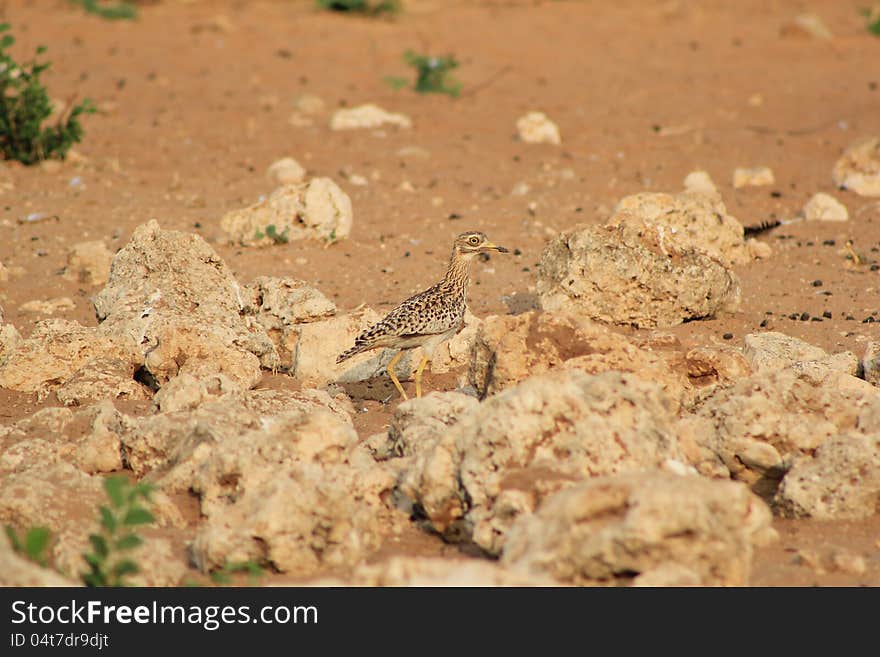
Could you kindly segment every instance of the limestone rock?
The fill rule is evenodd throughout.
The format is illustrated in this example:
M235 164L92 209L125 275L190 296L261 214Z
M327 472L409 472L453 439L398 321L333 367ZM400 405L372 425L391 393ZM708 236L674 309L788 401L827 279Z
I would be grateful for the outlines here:
M316 426L310 438L283 442L285 436L297 436L289 429L269 435L253 432L243 440L228 441L216 447L202 466L196 470L193 488L201 497L202 512L206 517L196 536L192 550L195 565L206 572L231 561L252 560L270 563L280 571L300 575L314 575L324 569L354 566L377 549L393 525L392 512L384 505L383 498L390 494L395 478L394 469L372 465L363 469L345 463L341 451L327 451L335 447L344 448L357 438L352 429L344 441L334 440L328 445L326 433ZM304 449L316 455L310 459L299 458Z
M874 137L856 143L849 147L835 164L832 171L832 177L835 184L842 189L848 189L862 196L875 197L880 196L880 137Z
M410 128L412 123L408 116L401 114L388 112L374 104L365 104L351 108L339 109L332 115L330 123L331 130L336 131L354 129L373 129L385 125L392 125L402 128Z
M267 448L302 460L321 459L332 461L337 458L339 452L356 439L347 411L324 392L315 390L295 392L265 390L261 391L239 391L207 399L191 411L168 412L138 419L122 437L126 466L138 476L149 475L151 480L167 491L186 490L191 484L194 474L220 447L243 443L241 449L268 444Z
M543 309L583 315L595 320L641 327L668 328L688 320L709 317L719 312L736 310L740 300L739 281L734 272L715 258L694 250L679 253L662 245L658 231L648 231L641 236L632 235L624 225L600 227L580 225L558 236L543 251L539 268L538 291Z
M276 161L268 167L266 174L272 184L281 185L300 183L305 179L306 171L294 158L286 157Z
M744 339L743 354L756 373L771 372L789 368L802 378L813 381L814 384L826 383L833 386L839 386L841 377L853 378L859 371L859 360L852 352L844 352L830 355L823 350L798 339L778 332L764 332L747 335Z
M697 192L686 191L675 195L663 193L640 193L623 198L615 207L613 216L607 222L607 226L624 226L629 234L640 238L647 243L655 243L663 253L680 253L690 250L695 250L726 263L745 264L753 260L744 240L744 228L738 220L729 214L719 194L701 190Z
M458 392L432 392L424 397L411 399L400 403L396 408L387 435L387 444L382 451L381 456L410 456L431 448L443 437L445 433L463 417L474 411L480 404L475 398Z
M865 380L869 383L875 386L880 385L880 342L873 341L869 341L866 345L865 353L861 361L862 372ZM2 357L2 340L0 340L0 357Z
M108 362L112 362L114 375L104 381L96 395L139 398L141 394L133 380L134 373L143 361L136 342L127 335L112 335L93 328L86 328L73 321L57 319L39 321L28 338L18 341L16 348L5 350L0 358L0 386L26 392L42 392L73 381L76 376L80 380L91 372L103 369ZM68 398L79 400L83 396L72 390Z
M710 196L715 196L719 194L716 186L714 182L706 171L698 170L689 173L685 178L683 184L686 192L697 193Z
M547 499L535 514L520 518L512 527L501 561L503 567L532 574L549 574L561 582L577 584L617 584L631 581L634 577L674 567L688 569L705 585L743 586L748 584L753 547L770 539L772 535L770 511L764 503L740 483L708 480L697 476L683 477L661 473L640 473L598 478L580 483Z
M708 438L711 447L718 455L734 477L751 485L754 491L767 499L772 498L793 457L811 453L830 437L855 428L860 410L860 391L844 391L800 375L790 367L784 370L756 374L731 386L719 389L697 408L697 415L711 422L715 433Z
M200 236L161 229L155 220L135 229L130 242L115 256L108 284L95 298L95 306L102 334L126 337L139 345L143 369L160 386L183 371L198 377L209 377L221 372L246 389L261 379L261 365L270 368L278 365L277 352L265 330L244 313L242 290L227 266Z
M338 240L349 236L353 219L351 200L331 179L319 177L303 183L281 185L266 198L249 207L228 212L220 221L221 228L227 235L230 243L245 246L270 246L280 243L304 239Z
M420 587L513 587L536 586L559 586L556 581L545 575L532 575L511 571L485 559L455 559L420 557L393 557L380 563L358 566L347 580L320 580L310 584L318 586Z
M785 516L808 517L824 520L846 518L853 519L865 518L880 512L880 434L858 435L851 432L827 439L817 448L813 456L806 455L798 456L783 480L775 497L775 504Z
M91 285L104 285L108 279L111 265L114 255L106 246L102 240L77 243L68 252L67 264L63 277L68 280Z
M640 378L659 383L672 401L680 401L688 382L686 376L672 367L668 359L655 352L640 348L634 342L602 325L583 318L560 313L542 313L530 311L512 316L491 316L486 318L478 330L474 343L468 376L471 383L482 397L510 387L534 375L544 373L558 367L577 369L593 374L609 371L629 372Z
M35 464L31 468L0 477L0 524L10 524L20 529L45 525L51 532L53 543L50 555L55 566L64 575L76 577L87 568L82 554L90 549L87 535L98 532L98 507L107 502L100 477L88 475L67 463L57 463L49 465ZM150 507L159 526L183 526L183 521L179 511L164 494L155 494ZM150 553L153 539L149 538L132 556L137 559ZM163 578L161 572L156 572L154 581L163 585L179 584L175 577ZM82 513L83 508L91 511L84 520ZM176 572L177 567L170 563L169 567Z
M542 112L533 111L528 113L517 120L517 131L521 140L527 143L538 143L561 144L561 138L558 126Z
M126 428L125 421L108 400L95 405L75 411L65 408L46 408L7 427L0 427L0 473L21 472L38 464L69 463L89 474L122 470L120 435Z
M546 495L586 477L661 467L666 461L684 459L676 441L669 401L659 387L626 374L608 373L592 376L574 370L553 372L527 380L484 401L445 432L430 449L422 448L401 475L400 490L412 503L416 512L424 514L434 529L450 538L471 538L489 553L500 553L508 529L519 515L532 512Z
M770 168L763 166L750 168L736 168L733 175L733 184L734 188L738 189L749 186L762 186L774 184L775 180L773 172Z
M845 205L844 205L831 195L819 192L813 195L805 205L802 211L803 217L808 221L825 221L840 222L849 220L849 214Z

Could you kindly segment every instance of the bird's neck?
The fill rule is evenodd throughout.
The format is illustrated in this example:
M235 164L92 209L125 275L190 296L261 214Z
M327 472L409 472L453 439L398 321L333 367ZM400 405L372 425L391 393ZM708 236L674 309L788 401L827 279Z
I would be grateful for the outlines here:
M453 251L443 282L447 286L451 288L460 288L465 294L469 280L469 272L472 255L463 255Z

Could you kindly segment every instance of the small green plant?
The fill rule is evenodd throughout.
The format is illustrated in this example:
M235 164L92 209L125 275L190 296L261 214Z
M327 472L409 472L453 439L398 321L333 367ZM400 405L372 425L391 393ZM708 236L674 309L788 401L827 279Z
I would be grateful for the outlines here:
M24 556L29 560L41 566L46 567L48 560L45 553L48 546L50 537L50 530L45 527L33 527L26 533L23 539L18 536L15 530L12 526L6 525L5 530L14 551Z
M17 160L25 164L30 164L56 156L63 159L71 146L82 139L82 128L79 121L80 115L93 113L96 109L88 99L72 107L54 126L44 127L43 123L52 113L51 102L47 91L40 81L41 74L50 67L50 63L37 63L35 59L20 66L6 51L16 41L8 32L10 25L4 22L0 27L0 116L0 154L3 158ZM36 49L36 55L40 55L47 50L43 45Z
M277 227L273 224L266 225L265 233L257 229L255 232L255 239L262 239L265 237L271 238L275 244L281 244L288 243L289 239L288 235L290 230L289 226L284 229L281 233L277 233Z
M135 20L137 17L137 8L131 3L124 0L117 2L103 2L99 0L69 0L74 4L81 6L87 12L108 20Z
M257 585L264 572L263 568L256 561L251 560L240 562L228 562L220 569L210 573L210 577L215 584L222 585L228 585L232 580L232 574L247 572L250 585Z
M398 12L401 8L401 4L399 0L380 0L376 1L366 0L316 0L316 4L318 8L330 11L357 13L372 15L378 15L384 13L393 14Z
M89 535L89 540L93 551L83 555L89 566L89 571L82 573L82 579L87 586L99 587L108 586L125 586L125 577L140 572L139 566L124 554L142 544L143 540L133 528L154 522L154 516L141 502L149 502L153 486L144 482L133 484L124 476L114 476L104 479L104 488L110 502L109 506L99 506L101 533Z
M459 63L452 55L441 57L422 55L408 50L404 55L404 62L416 69L416 79L412 88L419 93L441 93L456 97L460 94L461 84L450 75L450 71L458 67ZM395 89L401 89L408 86L406 79L399 77L387 77L385 82Z

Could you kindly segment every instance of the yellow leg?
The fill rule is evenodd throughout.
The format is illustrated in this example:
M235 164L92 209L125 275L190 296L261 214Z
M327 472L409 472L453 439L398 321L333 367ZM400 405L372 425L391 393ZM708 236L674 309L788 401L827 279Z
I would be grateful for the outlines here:
M392 381L404 400L409 399L401 384L395 374L394 370L403 355L403 351L401 350L392 358L387 367L387 371Z
M423 371L425 367L429 361L428 357L423 355L420 365L416 371L415 376L416 392L417 398L421 398L421 379Z

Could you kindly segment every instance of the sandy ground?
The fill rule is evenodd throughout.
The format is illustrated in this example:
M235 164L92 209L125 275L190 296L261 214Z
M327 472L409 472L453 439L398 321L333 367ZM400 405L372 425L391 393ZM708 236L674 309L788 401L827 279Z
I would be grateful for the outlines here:
M878 339L880 324L863 321L877 316L880 203L835 189L829 172L844 148L860 137L880 134L880 40L864 29L863 0L815 0L809 7L835 36L820 40L791 27L793 18L807 9L799 1L448 2L411 0L393 21L316 12L313 2L161 2L144 7L137 22L110 22L88 15L64 1L7 1L0 9L18 40L12 52L22 59L43 43L54 66L44 77L55 99L92 98L102 111L84 120L86 136L66 163L26 168L12 162L0 165L0 260L13 274L0 288L0 307L24 336L42 316L18 311L23 302L68 296L76 307L56 315L96 325L91 299L98 289L61 278L69 245L102 238L113 251L126 243L135 227L155 217L164 228L197 232L210 241L243 282L260 275L293 276L313 283L346 311L364 302L381 311L433 282L443 271L453 235L468 229L480 230L517 253L474 266L470 305L476 315L516 311L534 304L535 266L549 237L580 222L600 223L621 197L640 191L678 191L687 172L703 168L712 175L731 213L746 225L793 219L815 191L834 193L848 208L852 219L846 223L793 222L760 235L774 255L737 269L744 287L741 311L669 330L684 344L737 343L762 324L830 350L863 353L866 341ZM220 216L272 190L264 171L281 156L293 156L312 174L333 177L352 198L355 218L351 238L332 246L300 241L259 250L218 245ZM782 540L758 553L751 582L756 585L880 585L880 515L864 522L776 521ZM463 92L459 99L392 90L383 77L412 75L401 59L406 50L457 56ZM411 130L331 132L327 122L333 109L370 101L413 118ZM515 120L529 110L544 110L561 128L563 144L526 145L516 138ZM12 422L55 400L0 390L0 423ZM384 427L394 405L363 399L356 423L362 437ZM732 188L735 167L771 166L777 181L768 187ZM430 536L414 535L382 552L443 554L456 551ZM821 565L821 553L836 548L857 552L867 560L864 574ZM327 106L310 125L293 125L289 120L302 93L319 96ZM455 376L426 375L426 390L454 388ZM865 263L856 267L842 246L850 239ZM295 380L267 375L266 386L296 386ZM520 182L530 186L525 196L511 193ZM365 187L351 184L353 174L368 179ZM36 222L22 221L37 212L50 218Z

